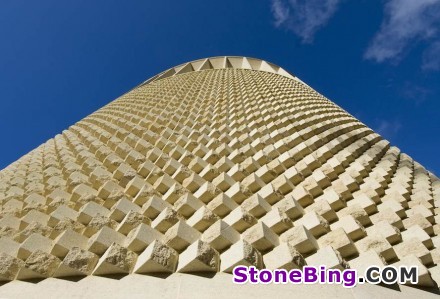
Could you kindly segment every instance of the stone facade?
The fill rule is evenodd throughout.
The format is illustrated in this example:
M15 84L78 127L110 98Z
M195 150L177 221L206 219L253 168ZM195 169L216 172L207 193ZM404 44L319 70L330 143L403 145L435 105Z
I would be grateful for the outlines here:
M0 281L96 275L168 273L229 272L237 265L253 265L259 268L297 268L305 265L325 265L329 268L353 268L361 270L373 263L381 265L419 265L419 287L436 289L440 283L440 228L439 223L440 179L345 111L281 68L261 60L238 57L218 57L191 62L168 70L152 78L64 131L10 165L0 172L0 256Z

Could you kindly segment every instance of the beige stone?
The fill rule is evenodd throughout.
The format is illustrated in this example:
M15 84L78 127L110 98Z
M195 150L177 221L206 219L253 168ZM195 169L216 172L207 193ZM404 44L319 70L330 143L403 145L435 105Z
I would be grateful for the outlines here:
M79 210L78 221L83 224L87 225L92 219L92 218L98 214L103 215L101 216L106 216L110 214L110 211L106 208L94 202L90 202L86 204Z
M330 231L330 227L328 221L319 215L315 212L308 212L301 218L297 221L296 220L295 225L297 223L302 225L309 230L311 234L316 238L321 236L325 234Z
M222 252L240 239L240 234L232 227L222 220L218 220L205 231L202 236L201 240L208 243L215 249L220 252Z
M350 237L348 236L343 228L340 228L333 230L327 234L318 239L319 248L329 246L338 251L343 258L347 258L358 254L358 250Z
M94 275L122 274L130 273L136 261L137 257L134 253L118 244L113 243L105 252L99 260L92 273Z
M101 214L96 214L90 221L86 227L82 230L82 234L87 237L90 237L97 233L102 227L106 226L112 229L116 229L118 225L118 224L115 220L108 218L110 217L99 215Z
M271 251L263 256L264 262L265 267L272 270L277 269L284 269L288 270L295 269L301 269L305 265L305 261L302 255L292 246L286 243L282 243Z
M179 259L178 266L176 271L185 273L186 272L217 272L219 268L220 260L219 253L208 244L199 240L195 242L191 245L183 252L179 255Z
M210 209L204 206L200 208L187 220L187 224L194 228L200 232L203 232L218 220L221 218L216 215Z
M238 204L230 198L223 193L221 193L212 200L207 206L213 213L221 217L223 217L230 213L233 210L238 207Z
M430 271L426 268L416 256L412 255L403 258L398 262L393 265L396 266L404 266L409 267L407 266L417 267L418 271L418 284L416 285L423 287L431 287L435 286L435 283L432 276L430 275Z
M130 231L134 229L141 224L144 223L149 225L151 222L151 220L143 215L133 211L129 211L124 218L116 228L117 231L125 235L127 235Z
M288 216L283 210L278 208L274 208L264 216L260 218L261 223L262 222L278 235L284 232L293 226L293 224L291 220Z
M98 257L94 254L86 250L81 249L77 247L72 247L59 265L57 270L53 274L54 277L58 277L85 276L90 275L98 262Z
M279 239L277 234L269 227L265 223L261 221L247 230L242 236L245 241L261 252L266 252L272 249L279 244Z
M180 220L184 218L173 209L171 208L166 208L152 221L151 226L155 229L162 233L165 233L166 231Z
M74 231L68 229L59 235L53 242L53 246L50 253L55 256L62 259L66 256L71 249L75 247L82 249L86 249L87 247L88 238Z
M65 205L59 205L50 215L50 217L48 221L48 225L52 227L54 227L59 221L64 219L67 218L74 221L76 220L78 216L78 212L71 208Z
M54 273L60 264L60 260L54 256L40 250L36 250L28 257L24 263L24 266L18 271L17 275L17 279L25 280L30 279L51 277Z
M187 218L188 218L195 213L194 212L204 205L204 203L194 196L188 193L179 198L174 204L174 208L178 213Z
M133 271L136 273L171 273L175 271L177 265L178 259L178 254L175 250L159 241L156 240L147 247L138 257Z
M20 229L22 230L26 228L27 226L33 222L36 222L44 226L47 225L50 218L50 216L36 210L30 210L26 215L21 218Z
M33 233L23 242L21 244L18 250L17 257L23 260L25 260L34 252L38 250L38 251L48 253L50 252L53 245L53 241L52 240L37 233Z
M163 239L165 244L171 247L177 251L177 252L181 252L187 247L198 239L201 235L201 233L187 224L184 220L180 220L166 232Z
M332 230L334 230L338 228L342 228L353 241L356 241L366 236L368 234L367 233L365 229L353 216L349 215L348 215L341 218L336 222L331 225Z
M114 243L123 244L125 239L125 236L108 227L109 226L104 226L88 240L87 249L88 250L96 254L101 255Z
M368 235L368 236L356 242L356 246L360 252L366 252L370 250L373 250L384 258L386 262L392 262L396 257L395 247L391 246L385 238L380 235Z
M320 248L317 252L310 256L305 259L307 264L311 266L317 266L324 265L328 269L335 269L344 270L348 266L346 262L337 251L336 251L330 246L325 246L327 247Z
M130 250L134 252L140 252L146 248L151 243L156 240L163 240L163 234L148 225L142 223L139 225L128 234L125 240L125 246Z
M295 248L302 254L307 254L312 253L319 249L318 243L314 236L310 232L306 227L302 225L297 225L299 226L295 226L284 233L280 236L280 240L287 243Z
M231 273L234 267L238 265L253 266L257 268L261 268L263 264L261 253L244 240L240 240L229 248L228 250L221 254L221 259L222 261L220 269L222 272Z
M231 213L227 215L224 219L225 222L236 230L241 233L250 227L257 223L257 221L255 217L250 214L250 213L240 206L240 207L235 208Z
M235 265L290 269L300 268L306 263L344 269L348 264L359 271L371 264L381 265L411 263L419 266L420 288L437 287L440 280L439 222L440 180L414 160L301 81L278 66L256 59L237 57L216 57L183 64L157 75L65 130L36 149L0 171L0 230L1 280L44 279L50 277L128 275L109 284L104 277L91 278L99 291L115 291L118 283L147 278L129 273L173 273L166 282L179 281L179 289L217 290L213 295L220 295L214 277L189 286L179 280L183 274L173 272L231 272ZM70 292L83 282L50 279L23 287L23 294L40 286L65 284ZM229 283L224 292L247 298L252 292L261 296L271 288L248 291L237 290ZM370 286L364 284L344 293L354 297L365 291L371 296ZM16 290L21 283L15 281L0 287L0 297L3 289ZM149 276L151 291L163 283L157 277ZM137 291L138 282L126 289L127 297ZM81 296L89 296L96 289L94 284ZM278 288L270 296L283 292ZM325 287L316 284L312 290ZM44 294L52 292L44 287Z
M135 212L139 213L141 212L141 208L137 205L133 203L127 198L125 197L121 197L113 206L110 211L109 217L119 222L123 220L126 215L132 211Z
M10 281L15 279L20 269L24 266L24 262L23 261L5 253L1 252L0 255L1 262L0 271L0 281Z
M151 219L155 219L165 208L170 208L172 207L169 203L154 195L148 199L142 207L142 208L141 212L147 217Z
M418 258L424 265L428 265L433 262L431 252L422 244L420 239L412 237L403 241L403 242L398 244L394 247L396 254L399 259L402 259L408 256L414 256Z
M241 206L249 212L249 213L258 218L262 216L271 210L271 205L270 205L258 194L254 194L243 202Z
M6 237L2 237L1 239L0 237L0 252L3 253L4 253L13 257L17 257L18 251L20 247L20 243L19 243L15 241L10 238Z
M357 257L356 258L349 261L350 268L356 269L357 270L359 274L363 275L369 267L374 266L382 268L384 268L387 264L383 257L374 250L369 250L367 251L362 253ZM392 265L395 266L395 264Z

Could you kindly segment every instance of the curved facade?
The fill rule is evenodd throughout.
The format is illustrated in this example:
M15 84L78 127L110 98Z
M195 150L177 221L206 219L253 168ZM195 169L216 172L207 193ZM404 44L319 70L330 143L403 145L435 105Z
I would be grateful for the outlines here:
M354 268L362 272L369 265L418 265L419 287L435 290L440 282L440 228L439 223L440 182L437 177L345 111L281 68L261 60L239 57L217 57L184 64L161 73L80 121L10 165L0 172L1 231L0 246L0 281L39 279L84 276L128 275L166 273L174 277L184 273L231 272L235 265L292 269L306 265L324 265L330 268Z

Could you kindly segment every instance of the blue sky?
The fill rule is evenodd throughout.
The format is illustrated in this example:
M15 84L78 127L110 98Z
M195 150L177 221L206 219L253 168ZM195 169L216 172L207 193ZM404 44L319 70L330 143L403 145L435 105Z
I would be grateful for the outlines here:
M439 148L440 104L440 0L303 0L141 1L98 0L94 1L66 1L44 0L37 1L3 0L0 4L0 170L56 134L148 78L172 66L200 58L221 55L239 55L261 58L277 64L288 70L384 136L436 174L440 174Z

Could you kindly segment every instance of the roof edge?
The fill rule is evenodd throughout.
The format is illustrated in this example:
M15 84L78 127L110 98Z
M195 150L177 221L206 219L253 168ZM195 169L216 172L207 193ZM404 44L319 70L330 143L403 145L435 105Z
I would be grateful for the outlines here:
M210 69L222 69L226 68L255 70L260 71L264 71L281 75L292 79L299 80L294 75L277 65L260 59L240 56L217 56L215 57L205 58L192 61L181 64L166 70L154 76L140 84L141 85L147 84L161 79L185 73Z

